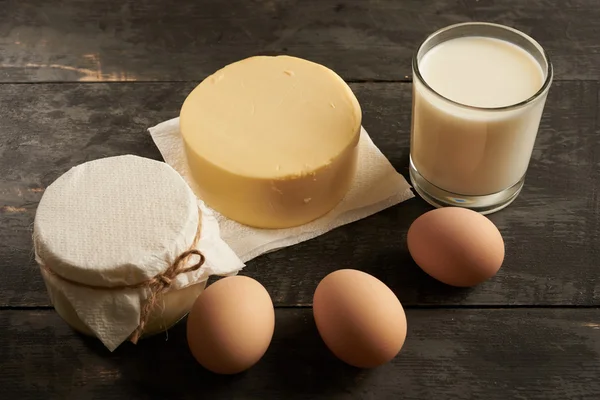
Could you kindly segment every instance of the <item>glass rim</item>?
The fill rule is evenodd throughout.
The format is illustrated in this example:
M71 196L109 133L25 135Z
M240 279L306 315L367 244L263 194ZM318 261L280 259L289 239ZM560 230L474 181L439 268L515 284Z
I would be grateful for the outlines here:
M413 71L420 83L424 85L428 91L443 100L452 104L469 110L494 112L495 111L507 111L520 108L533 102L547 92L553 79L553 66L549 56L545 49L534 39L523 32L508 26L494 23L484 22L465 22L447 26L436 31L427 36L421 43L413 55L412 62L412 67ZM528 98L516 103L498 107L487 107L473 106L452 100L433 89L424 79L419 68L419 62L418 57L419 53L425 44L427 44L430 40L444 32L464 26L485 26L498 28L520 36L531 43L539 50L545 61L547 66L547 72L544 82L538 91Z

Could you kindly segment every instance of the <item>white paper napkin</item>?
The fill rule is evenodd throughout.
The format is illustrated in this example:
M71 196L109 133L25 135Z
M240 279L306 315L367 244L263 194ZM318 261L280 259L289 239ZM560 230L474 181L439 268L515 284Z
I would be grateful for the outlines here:
M410 186L401 174L396 171L387 159L375 145L363 127L360 137L357 172L350 190L343 200L328 214L310 223L297 227L285 229L259 229L240 224L223 216L213 210L220 224L222 238L233 250L244 263L262 254L289 246L314 238L342 225L348 224L376 213L382 210L414 197ZM199 192L189 170L179 130L179 118L173 118L148 129L164 160L183 176L197 196Z

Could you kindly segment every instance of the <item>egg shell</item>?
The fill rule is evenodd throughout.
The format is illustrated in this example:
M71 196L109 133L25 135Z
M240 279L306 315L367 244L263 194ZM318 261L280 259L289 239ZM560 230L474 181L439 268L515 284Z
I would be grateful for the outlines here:
M407 329L406 318L403 307L397 297L383 282L364 272L351 269L340 269L326 276L319 284L314 294L313 303L313 310L316 326L324 342L334 355L348 364L361 368L372 368L388 362L398 354L405 341Z
M434 209L417 218L410 226L407 236L407 242L409 251L416 264L432 277L446 284L459 287L468 287L476 285L494 276L502 265L505 254L505 248L503 239L497 227L486 217L474 211L465 208L453 207Z
M208 370L221 374L234 374L246 370L258 362L268 349L273 335L275 320L273 303L266 289L256 280L243 276L234 276L221 279L209 286L196 300L189 314L187 322L187 339L190 350L197 361Z

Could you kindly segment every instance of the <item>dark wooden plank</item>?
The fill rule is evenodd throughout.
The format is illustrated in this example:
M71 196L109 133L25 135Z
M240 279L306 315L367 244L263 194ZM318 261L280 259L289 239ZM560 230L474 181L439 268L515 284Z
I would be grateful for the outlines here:
M183 322L166 335L162 335L140 342L137 347L127 343L111 354L95 340L77 335L52 311L0 311L0 330L3 334L0 343L0 382L3 398L38 399L243 399L427 399L527 399L532 400L597 399L600 392L600 309L428 310L407 310L408 328L407 340L400 354L390 363L372 370L361 370L350 367L335 359L323 344L315 328L311 309L276 309L276 327L273 341L263 359L251 369L237 376L219 376L209 373L196 363L188 351Z
M350 80L402 80L411 76L410 59L419 42L436 29L458 22L482 20L511 25L533 35L552 54L558 79L600 79L599 25L600 11L596 0L579 0L566 2L509 0L505 1L453 0L422 1L418 0L229 0L183 0L175 4L161 0L129 0L118 3L108 0L21 1L17 0L0 0L0 81L9 82L49 81L162 80L199 80L227 63L256 54L292 54L328 65Z
M598 86L595 82L557 82L552 90L535 149L525 189L519 198L507 209L491 216L505 237L507 253L504 266L495 278L471 290L449 288L432 280L412 263L406 247L406 233L411 221L430 208L420 199L411 200L366 219L335 230L319 238L252 260L244 272L257 278L269 289L277 305L311 305L313 292L320 279L330 272L343 267L359 268L375 275L388 284L406 305L498 305L513 304L536 305L600 305L599 201L600 143L598 139ZM73 165L101 157L129 153L160 159L160 155L144 129L175 115L187 92L194 86L190 83L62 84L4 85L0 97L3 110L0 114L0 296L0 306L43 306L49 304L42 282L31 256L31 227L36 207L45 187ZM352 84L363 106L364 124L382 150L401 173L407 174L410 121L410 84L370 84Z

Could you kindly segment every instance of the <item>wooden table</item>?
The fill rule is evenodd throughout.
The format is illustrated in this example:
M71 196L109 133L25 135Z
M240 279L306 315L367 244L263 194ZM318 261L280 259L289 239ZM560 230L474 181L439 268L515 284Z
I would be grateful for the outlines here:
M0 0L0 397L4 399L462 399L600 399L600 100L600 4L595 0L555 1L419 0L192 0L173 2L162 0L95 0L32 1ZM277 327L271 347L261 362L241 376L225 377L209 374L192 359L186 345L184 324L135 346L127 343L111 354L96 341L76 334L53 311L32 255L31 225L44 188L70 167L96 158L129 153L161 159L145 129L176 115L187 93L203 78L225 64L255 54L291 54L317 61L337 70L351 85L363 107L365 127L399 172L408 175L412 52L426 35L446 25L471 19L509 24L532 35L550 52L556 73L522 194L509 208L490 216L505 238L507 252L503 269L491 280L473 289L453 289L431 280L411 260L406 247L406 232L413 219L430 209L419 197L307 242L252 260L243 272L264 283L276 306ZM390 363L374 370L358 370L342 364L329 353L316 333L311 310L312 294L321 277L341 267L359 268L380 278L393 289L407 310L408 338L400 355Z

